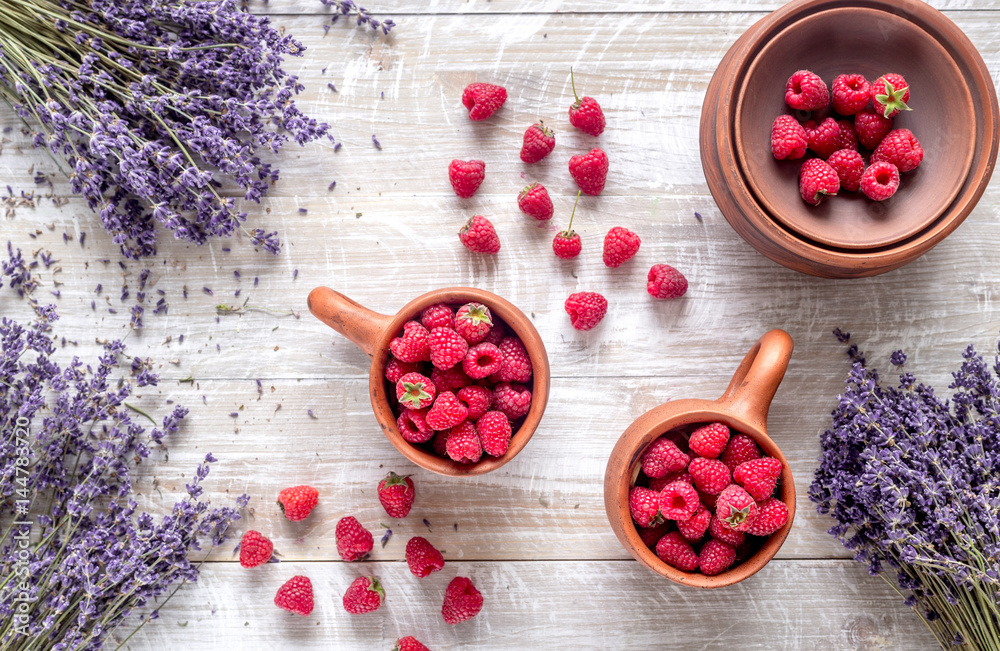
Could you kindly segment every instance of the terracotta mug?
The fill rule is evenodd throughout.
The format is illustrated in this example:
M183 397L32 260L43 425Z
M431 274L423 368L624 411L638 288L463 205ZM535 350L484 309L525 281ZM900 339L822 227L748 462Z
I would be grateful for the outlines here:
M766 423L769 406L784 375L793 349L793 342L786 332L776 329L765 334L744 357L724 394L718 400L682 399L665 403L643 414L626 429L613 449L606 470L604 492L606 512L613 530L620 541L633 557L652 571L680 584L704 588L720 587L736 583L756 573L774 556L788 535L795 514L795 488L788 463L778 447L767 434ZM674 429L689 433L698 426L713 422L722 422L735 432L743 433L753 438L766 456L777 458L783 465L777 497L786 504L789 514L786 524L770 536L752 556L718 575L712 576L682 571L663 562L643 543L631 518L628 500L629 491L639 471L639 460L646 448L661 435Z
M516 307L497 295L475 288L460 287L435 290L422 295L408 303L394 317L374 312L340 293L325 287L317 287L308 296L309 311L320 320L356 344L372 359L369 378L369 394L376 418L385 436L405 457L422 468L447 476L466 476L483 474L499 468L515 457L525 446L539 424L548 399L550 378L548 358L540 336L529 319ZM533 372L531 406L520 427L514 432L506 453L501 458L484 455L476 464L462 464L440 457L403 439L397 427L397 419L386 391L385 368L390 356L388 343L402 332L403 323L418 318L422 310L437 303L462 304L469 302L483 303L520 338L531 360Z

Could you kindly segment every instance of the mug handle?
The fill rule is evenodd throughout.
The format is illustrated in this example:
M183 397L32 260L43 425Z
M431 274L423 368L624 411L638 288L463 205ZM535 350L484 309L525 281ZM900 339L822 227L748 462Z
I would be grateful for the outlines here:
M769 407L786 371L793 349L793 341L786 331L775 329L764 334L746 355L737 369L727 389L718 401L721 408L736 417L756 425L761 430L765 432Z
M379 340L392 321L393 317L373 311L342 294L326 287L317 287L310 292L307 301L310 312L324 323L360 347L369 357L373 357Z

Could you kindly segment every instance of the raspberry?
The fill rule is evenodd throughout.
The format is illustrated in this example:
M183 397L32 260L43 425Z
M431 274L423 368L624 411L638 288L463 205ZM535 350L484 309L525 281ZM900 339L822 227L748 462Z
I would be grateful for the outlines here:
M512 428L506 415L499 411L488 411L476 421L476 428L484 451L491 456L498 457L503 456L507 451L512 435Z
M430 360L435 367L441 370L447 370L462 362L468 351L468 343L457 331L448 328L438 327L431 330L429 338Z
M586 96L581 99L577 94L575 87L575 82L571 67L571 84L574 93L575 101L569 109L569 120L571 125L592 136L599 136L605 128L606 124L605 117L599 104L594 98Z
M394 338L390 343L390 350L395 357L403 362L414 363L430 360L429 339L429 331L416 321L408 321L404 326L404 331L402 336Z
M633 486L629 493L629 504L631 516L636 525L642 528L651 528L663 523L664 519L659 510L659 492L651 489L639 486Z
M739 484L757 501L764 500L772 495L781 473L782 467L780 461L771 457L764 457L748 461L737 467L733 474L734 481Z
M835 113L845 116L854 115L868 106L871 90L871 86L864 76L859 74L841 74L834 79L832 85L832 100Z
M278 589L273 602L279 607L285 610L299 615L306 616L312 612L314 605L313 589L310 579L304 576L293 576Z
M640 246L641 240L636 234L622 227L614 227L605 235L603 253L603 262L608 267L617 268L630 259L636 254Z
M421 367L416 363L402 361L393 357L386 363L385 377L391 384L395 385L403 375L419 371Z
M575 211L580 195L582 191L578 191L571 216L569 224L566 230L557 233L553 240L553 250L556 256L563 259L570 259L574 258L580 254L582 247L581 237L572 230L572 223L575 216Z
M827 163L836 171L842 189L852 192L858 191L865 167L863 157L854 149L842 149L835 152L827 159Z
M480 215L474 215L459 232L460 241L470 251L487 254L496 254L501 248L499 238L493 225L488 219Z
M498 371L501 365L501 353L497 346L487 343L481 343L470 348L462 362L463 371L472 379L482 379Z
M387 476L380 481L377 486L377 495L381 504L389 516L398 519L406 517L410 511L415 499L415 486L409 476L400 476L391 471Z
M758 536L769 536L779 529L784 526L787 521L789 514L787 507L781 500L772 497L758 503L758 515L754 522L747 530L747 534Z
M664 518L677 521L686 520L695 514L700 504L698 493L689 483L682 481L676 481L663 488L659 495L659 510Z
M688 465L690 457L679 449L675 443L663 436L653 441L640 458L641 469L649 478L660 478L666 476L670 473L683 472Z
M701 540L709 526L712 516L711 512L703 505L699 505L698 509L689 519L682 521L677 521L678 532L687 540L693 542Z
M483 453L481 442L473 424L465 421L450 429L445 444L446 455L455 462L469 464L478 462Z
M492 404L494 409L505 415L510 421L514 421L528 413L531 405L531 392L522 384L499 383L494 387Z
M569 159L569 172L583 193L590 195L599 195L604 188L609 167L609 161L605 152L599 148L595 148L585 155L575 155Z
M447 441L451 430L445 430L436 433L432 442L432 449L439 457L446 458L448 457L447 450Z
M678 298L684 295L688 288L688 283L685 277L673 267L665 264L657 264L652 266L647 275L647 292L652 296L659 299L669 299Z
M835 170L823 160L817 159L809 159L802 166L800 173L800 194L805 201L812 205L819 205L824 197L836 195L840 187L839 178Z
M407 408L416 410L428 407L432 404L437 391L431 380L419 373L414 373L405 374L396 384L396 396L400 403Z
M753 439L745 434L737 433L730 440L721 456L722 463L725 463L731 472L744 462L759 458L761 456L756 444Z
M910 96L908 84L901 74L887 73L871 84L871 94L873 105L877 112L887 118L893 117L903 110L912 110L907 106Z
M693 480L686 468L683 470L669 473L663 477L655 478L650 478L649 484L649 488L657 492L659 492L667 485L676 481L683 481L693 485Z
M656 554L663 562L682 571L691 572L697 569L699 562L698 556L694 551L690 543L678 532L670 532L663 536L656 545Z
M518 196L518 205L521 211L539 221L547 221L554 215L554 207L551 199L545 187L537 182L528 186L521 191Z
M655 549L657 543L670 529L670 522L663 522L651 528L636 528L640 538L647 547Z
M858 142L867 149L874 150L885 136L891 131L893 122L891 118L887 118L868 107L855 116L854 127Z
M299 521L306 518L317 504L318 500L318 491L310 486L302 485L283 489L278 495L278 504L287 519L294 521Z
M429 330L435 327L443 327L454 328L454 310L448 304L440 303L426 308L421 312L420 321L425 328Z
M861 190L868 198L877 201L883 201L892 197L899 187L899 172L895 165L887 162L873 162L865 171L861 180Z
M598 325L607 313L608 303L603 296L595 292L577 292L569 296L565 301L564 308L571 320L573 327L578 330L589 331Z
M273 549L273 543L267 538L260 533L254 530L248 530L244 534L241 540L239 553L240 563L241 567L250 568L255 567L267 562L272 557Z
M339 520L335 528L335 534L337 550L342 559L349 562L363 559L368 556L373 547L373 535L363 527L357 519L352 516L347 516Z
M493 399L493 393L487 388L473 385L464 387L458 391L457 396L459 399L468 409L467 418L473 421L478 420L489 408Z
M411 573L420 578L428 577L432 572L440 571L446 565L441 552L423 537L415 536L408 541L405 550L405 558Z
M473 380L467 376L461 366L456 366L446 370L435 368L432 369L430 377L438 392L445 391L454 391L473 384Z
M430 439L434 433L426 424L426 414L429 409L413 410L404 408L397 419L397 427L403 439L411 443L423 443Z
M734 548L716 539L712 539L706 543L702 547L699 554L699 568L702 573L706 575L711 576L719 574L732 566L736 559L736 553Z
M876 148L871 157L871 162L887 162L895 165L900 173L905 173L916 169L920 164L924 156L924 152L918 140L909 129L897 129L888 133Z
M723 520L723 524L734 531L742 532L751 526L757 515L757 505L749 493L741 487L732 483L721 492L716 503L716 515Z
M532 378L532 366L531 361L521 340L514 336L510 336L503 339L498 346L501 354L501 367L493 377L498 382L509 382L526 383Z
M492 316L488 307L479 303L469 303L462 306L457 310L454 320L455 325L454 329L470 344L474 344L483 340L489 332L493 324Z
M494 114L505 102L507 98L507 90L501 86L484 83L473 83L466 87L462 96L462 103L469 111L470 120L477 121L485 120Z
M430 429L438 431L452 428L466 419L468 410L455 394L449 391L444 391L439 393L434 403L426 414L426 424Z
M796 110L810 111L825 108L829 103L829 93L826 83L816 74L806 70L801 70L794 73L788 80L786 84L785 100L789 107Z
M455 577L447 586L442 607L442 615L446 623L453 625L470 619L479 613L483 605L483 598L481 593L476 589L471 580L465 577Z
M727 544L733 547L737 547L743 543L745 539L745 533L734 531L720 518L715 514L710 521L708 532L711 537Z
M717 459L710 459L697 457L691 460L688 470L697 490L708 495L717 495L730 484L731 478L729 469L725 464Z
M538 162L545 158L555 148L555 140L553 131L549 129L541 122L532 125L524 132L522 147L520 153L520 157L522 161L529 164Z
M485 179L485 161L475 160L464 161L456 159L451 161L448 169L450 182L456 195L463 198L472 197Z
M430 651L430 649L410 635L397 640L395 645L392 651Z
M847 120L841 120L837 122L839 129L838 146L838 150L845 149L858 150L858 140L853 121Z
M701 427L692 432L688 442L691 451L702 457L715 459L723 452L730 438L730 430L726 425L716 422Z
M343 597L343 605L346 611L351 614L364 614L378 610L382 604L385 598L384 590L378 578L373 576L363 576L355 579L349 587Z
M772 126L771 137L772 155L778 160L789 160L802 158L805 154L808 145L805 128L793 117L786 114L776 118Z
M506 328L502 322L496 321L484 340L485 343L491 343L498 346L501 341L506 337L508 333Z
M810 120L803 124L803 129L805 130L809 149L814 152L821 158L825 159L839 149L839 124L832 118L827 118L817 125L814 121Z

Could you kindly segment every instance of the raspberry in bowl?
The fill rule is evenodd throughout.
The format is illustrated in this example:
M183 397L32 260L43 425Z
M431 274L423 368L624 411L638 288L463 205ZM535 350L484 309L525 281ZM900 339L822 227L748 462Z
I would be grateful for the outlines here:
M472 288L450 288L431 291L410 302L393 317L373 312L334 290L322 286L310 292L308 307L316 317L355 343L372 358L369 381L371 403L382 432L405 457L421 467L448 476L479 475L499 468L522 450L537 427L546 406L550 380L548 360L542 340L528 318L511 303L491 293Z

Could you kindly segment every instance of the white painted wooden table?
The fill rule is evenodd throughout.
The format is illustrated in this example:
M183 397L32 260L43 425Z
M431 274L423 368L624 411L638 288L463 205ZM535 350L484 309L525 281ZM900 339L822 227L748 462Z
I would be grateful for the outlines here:
M152 289L166 292L168 316L145 315L146 328L128 337L131 353L156 359L164 381L139 402L154 409L169 398L192 408L186 426L144 467L147 508L167 510L206 451L220 458L207 481L212 500L222 503L249 492L254 513L242 523L272 537L283 561L250 571L238 567L230 544L212 555L196 586L187 586L127 646L131 649L389 649L396 638L411 633L434 649L622 648L933 649L931 636L891 589L851 560L805 497L825 426L849 364L830 330L842 326L883 366L891 350L906 347L912 369L943 388L966 343L992 350L1000 330L998 180L993 183L967 222L948 240L912 265L884 276L849 282L822 280L791 272L761 257L736 235L715 207L702 176L697 143L700 106L710 75L732 41L779 2L740 0L655 2L530 0L384 0L375 6L400 24L387 39L339 22L325 36L319 0L274 0L251 8L268 13L309 47L305 57L288 62L307 86L300 103L313 115L331 122L341 150L328 143L286 150L279 161L282 179L262 206L250 206L251 220L281 230L287 247L277 259L236 241L195 248L164 240L158 257L149 261ZM601 485L607 456L618 436L635 417L660 402L679 397L716 398L749 345L773 326L787 329L797 350L771 410L770 430L792 464L800 500L794 529L777 558L752 579L731 588L702 592L673 585L640 568L616 541L605 518ZM517 459L492 475L461 482L423 472L402 459L380 433L366 398L367 357L308 315L304 305L308 290L323 283L373 308L390 313L427 288L471 284L502 294L531 315L549 350L553 378L549 408L538 432ZM86 359L96 353L95 339L125 335L131 303L117 296L124 277L134 295L139 264L120 271L115 248L78 198L58 207L43 199L0 220L0 235L28 251L50 250L60 263L40 273L48 291L60 280L60 330ZM557 261L549 250L554 228L565 225L575 192L565 161L595 143L567 125L571 64L580 90L599 99L609 123L599 142L612 161L604 195L581 199L575 226L584 239L584 253L574 264ZM1000 4L995 0L935 0L978 46L995 79L1000 71ZM0 158L0 174L17 191L35 189L31 172L55 172L50 160L32 149L8 111L0 124L11 127ZM335 551L334 524L351 513L379 537L388 522L395 536L366 563L342 564ZM439 616L444 585L455 575L470 576L486 597L483 612L470 622L449 628ZM389 470L413 474L419 496L409 519L389 521L375 498L375 483ZM470 123L458 99L471 81L499 82L510 91L508 104L487 124ZM610 314L595 332L577 333L561 308L566 295L579 290L598 290L611 300ZM386 584L387 603L377 614L351 617L339 605L344 589L360 574L378 574ZM492 217L504 246L496 259L471 255L458 244L456 230L476 211ZM655 303L644 291L645 272L658 261L676 265L692 283L684 300ZM317 607L307 619L284 613L271 604L276 587L295 573L312 577ZM644 239L637 259L616 270L604 268L599 253L602 235L613 225L627 226ZM546 183L557 205L552 227L539 229L516 210L516 192L534 179ZM445 179L449 160L475 157L487 160L487 181L473 200L457 200ZM419 533L444 550L446 569L419 581L401 563L406 540ZM320 507L303 523L286 522L273 502L280 488L302 482L320 489ZM540 117L557 130L557 149L546 162L529 168L518 160L521 133ZM301 318L260 313L216 317L215 304L251 304L302 312ZM3 299L3 313L25 314L25 305ZM66 181L52 174L54 194L68 197Z

